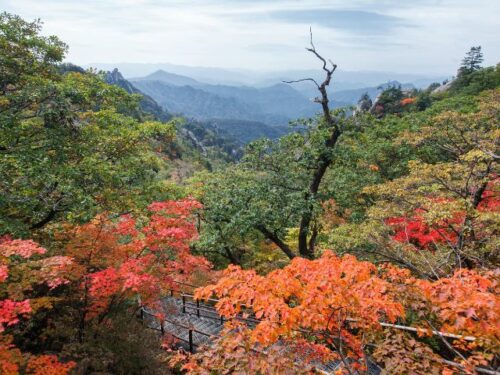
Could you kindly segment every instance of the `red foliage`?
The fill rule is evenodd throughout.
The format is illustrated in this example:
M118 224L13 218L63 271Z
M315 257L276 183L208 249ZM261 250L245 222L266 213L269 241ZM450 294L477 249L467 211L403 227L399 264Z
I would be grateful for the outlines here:
M0 283L4 282L8 277L8 266L6 265L0 265Z
M197 231L193 218L194 211L201 208L201 204L191 198L178 201L155 202L148 207L149 215L138 222L132 215L124 215L113 221L102 215L96 218L91 222L75 229L67 246L67 252L78 259L83 285L88 291L91 303L88 307L87 320L106 313L111 303L118 303L125 299L136 298L143 304L153 303L170 288L176 288L174 281L189 281L195 271L208 271L211 266L205 258L192 255L189 248L191 242L197 238Z
M449 242L453 244L456 242L457 238L456 234L447 226L443 225L437 228L432 228L424 222L423 216L415 215L410 219L403 217L392 217L385 220L386 225L390 226L395 230L395 234L392 237L393 240L403 243L410 243L421 249L430 249L434 245Z
M52 289L69 282L67 278L68 267L72 264L72 259L64 256L46 257L36 260L30 259L35 256L42 256L46 255L46 250L31 240L10 239L7 235L0 239L0 283L5 284L9 281L9 268L20 267L27 284L23 281L14 280L14 284L19 283L21 288L27 290L31 289L31 285L46 285ZM6 329L19 323L21 317L26 318L34 312L29 299L16 300L19 292L17 286L11 289L6 285L7 297L0 301L0 369L2 374L19 374L24 361L23 353L12 344L12 336L5 333ZM57 357L53 356L40 356L29 359L26 370L26 374L36 374L61 375L66 374L73 367L74 363L63 364L58 362Z
M385 220L385 224L393 228L395 233L392 237L393 240L403 243L410 243L419 249L431 249L438 244L446 244L455 245L457 240L457 233L459 228L464 224L465 212L455 212L451 217L431 226L426 223L423 216L425 209L421 208L415 210L414 215L409 218L404 216L396 217L391 217ZM477 208L478 211L487 212L498 212L500 209L500 199L493 189L500 183L498 178L491 181L482 195L482 199ZM429 198L430 202L435 203L452 202L451 200L442 198ZM479 230L477 234L480 238L481 234Z
M54 355L31 356L20 352L12 343L12 337L7 331L22 319L36 313L37 309L51 306L51 297L43 293L74 281L73 292L77 291L76 298L86 301L84 308L86 319L107 317L112 307L126 301L140 301L143 305L157 301L168 288L177 287L173 280L188 281L197 270L208 271L211 266L206 259L192 255L189 248L191 242L198 237L192 214L202 206L191 198L179 201L155 202L149 206L147 215L137 220L131 215L124 215L116 219L111 219L104 214L97 217L88 224L75 228L64 236L66 256L46 256L47 251L32 240L13 239L7 236L0 238L0 282L5 288L5 298L0 300L0 373L17 374L22 370L27 374L43 374L54 375L65 374L76 365L72 362L60 363ZM35 291L44 295L35 298ZM27 292L30 298L23 297ZM22 274L22 280L17 279Z
M33 255L38 254L42 255L46 253L46 250L38 245L38 244L31 240L23 240L19 239L13 240L8 236L0 237L0 254L5 257L9 257L15 255L25 258L31 258Z
M496 177L491 181L489 182L487 187L485 191L484 191L482 195L482 199L477 208L479 211L483 211L500 212L500 197L498 193L500 189L500 178Z
M13 301L9 299L0 300L0 332L3 332L6 326L10 326L19 323L19 316L27 316L32 311L29 300L25 300L20 302Z

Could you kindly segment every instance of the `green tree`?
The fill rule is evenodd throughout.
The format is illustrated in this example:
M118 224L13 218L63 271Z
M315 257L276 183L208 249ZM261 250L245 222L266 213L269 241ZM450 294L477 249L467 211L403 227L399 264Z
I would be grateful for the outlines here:
M378 117L382 117L388 114L396 114L402 112L401 100L405 97L401 89L401 85L390 85L380 93L376 100L373 110Z
M469 74L481 69L481 65L484 59L483 54L481 50L481 46L472 46L462 61L461 65L459 69L458 74L459 75Z
M4 13L0 17L0 73L0 212L0 233L25 234L29 230L38 229L57 219L87 220L103 209L125 211L150 200L150 195L161 188L156 175L161 168L161 162L153 152L150 143L153 137L169 141L174 135L173 125L156 122L141 122L130 116L138 105L138 97L130 95L120 88L105 84L101 77L91 72L61 74L57 64L64 56L67 46L54 36L44 37L39 35L41 25L39 21L27 22L16 16Z

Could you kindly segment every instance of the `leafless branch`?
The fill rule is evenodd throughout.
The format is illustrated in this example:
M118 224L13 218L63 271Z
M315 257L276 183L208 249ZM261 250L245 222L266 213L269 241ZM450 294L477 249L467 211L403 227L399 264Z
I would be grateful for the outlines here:
M319 90L319 85L316 80L315 80L312 78L305 78L301 79L288 81L281 81L284 83L290 84L302 82L306 81L310 81L314 83L317 87Z

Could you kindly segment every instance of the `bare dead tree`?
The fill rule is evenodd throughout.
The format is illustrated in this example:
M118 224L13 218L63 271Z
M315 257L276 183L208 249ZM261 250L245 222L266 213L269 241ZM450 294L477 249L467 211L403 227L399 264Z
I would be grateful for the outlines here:
M322 62L322 69L325 73L325 78L320 84L314 78L305 78L297 80L283 82L290 84L307 81L313 82L321 95L314 100L322 106L323 118L326 126L330 133L325 142L322 151L317 158L314 165L315 165L308 190L303 198L307 201L317 195L321 182L328 168L333 162L332 150L335 146L341 134L341 130L339 126L339 121L336 117L332 115L329 105L329 100L327 90L337 66L331 60L327 60L318 53L313 42L312 29L310 29L310 46L305 49L312 53ZM310 235L310 229L313 218L313 206L311 203L302 215L300 222L298 244L299 254L304 257L313 258L316 235L315 230ZM308 236L310 239L308 243Z

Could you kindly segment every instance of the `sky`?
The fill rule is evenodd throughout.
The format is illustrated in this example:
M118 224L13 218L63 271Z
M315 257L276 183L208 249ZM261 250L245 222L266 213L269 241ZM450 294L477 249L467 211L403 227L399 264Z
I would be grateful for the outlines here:
M322 55L333 60L341 69L349 71L365 70L423 74L454 74L467 49L474 45L482 45L487 65L500 63L500 0L252 0L0 0L0 10L17 14L28 20L39 18L44 22L43 33L57 36L69 45L67 60L82 65L93 63L170 63L184 65L272 71L283 69L310 69L316 67L317 61L303 49L309 44L309 28L312 28L315 46Z

